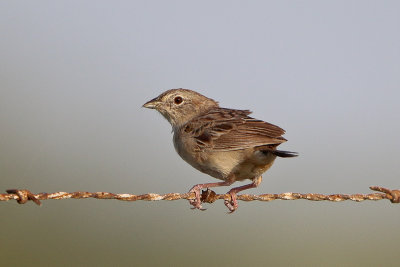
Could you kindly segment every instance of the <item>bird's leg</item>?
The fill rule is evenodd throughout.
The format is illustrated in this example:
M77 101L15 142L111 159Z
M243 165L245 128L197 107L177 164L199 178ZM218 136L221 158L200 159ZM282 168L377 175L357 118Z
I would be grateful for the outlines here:
M234 181L233 179L229 179L231 180L226 180L222 182L210 183L202 184L198 184L192 187L189 192L190 193L194 192L195 194L195 199L193 200L189 200L189 202L193 207L193 209L197 209L204 210L201 205L200 190L204 188L218 187L221 186L228 186L235 182Z
M259 176L253 180L253 183L246 185L238 187L233 188L227 193L231 195L231 200L225 200L225 204L228 208L230 211L230 213L234 212L238 207L237 198L237 193L244 190L252 188L258 187L262 180L262 176Z

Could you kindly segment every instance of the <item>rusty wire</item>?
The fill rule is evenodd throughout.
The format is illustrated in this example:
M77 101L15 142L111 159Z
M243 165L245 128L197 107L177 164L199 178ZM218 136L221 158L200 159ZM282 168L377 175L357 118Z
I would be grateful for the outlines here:
M30 200L38 205L42 205L40 200L57 199L85 199L89 198L102 199L115 199L123 201L135 201L139 200L154 201L165 200L194 199L195 197L194 193L170 193L162 195L153 193L139 195L127 194L117 194L106 192L81 192L81 191L69 193L65 192L45 193L34 194L25 189L11 189L6 191L8 194L0 194L0 201L16 200L20 204L24 204ZM308 193L304 194L300 193L290 193L252 195L246 194L238 195L236 199L244 201L270 201L279 199L282 200L293 200L302 199L314 201L327 201L338 202L348 200L359 202L366 200L378 200L387 199L394 203L400 203L400 190L391 190L386 188L375 186L371 186L370 189L382 193L360 194L335 194L327 195L315 193ZM219 199L223 199L230 200L230 194L217 194L208 188L207 190L202 191L201 201L207 203L212 203Z

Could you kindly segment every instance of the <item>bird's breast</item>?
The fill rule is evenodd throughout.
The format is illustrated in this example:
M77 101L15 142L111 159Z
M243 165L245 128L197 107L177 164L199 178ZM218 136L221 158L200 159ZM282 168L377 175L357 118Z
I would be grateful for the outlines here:
M198 151L194 138L187 138L174 134L173 142L175 149L182 159L198 170L204 173L208 174L213 177L224 180L230 175L232 171L239 163L239 158L236 152L232 151L226 152L213 152L209 150L203 151Z
M252 179L259 176L270 168L272 165L276 156L271 153L262 153L251 148L242 150L222 151L212 151L211 149L202 151L197 150L195 140L192 138L187 138L174 134L174 138L173 140L175 149L182 159L198 170L218 179L224 180L232 177L236 180Z

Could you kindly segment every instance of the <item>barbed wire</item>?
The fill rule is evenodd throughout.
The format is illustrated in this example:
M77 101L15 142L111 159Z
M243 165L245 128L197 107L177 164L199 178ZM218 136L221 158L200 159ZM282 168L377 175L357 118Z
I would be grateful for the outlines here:
M30 200L38 205L42 205L40 200L57 199L85 199L89 198L102 199L114 199L124 201L136 201L140 200L151 201L170 200L168 201L183 199L188 200L195 199L195 193L171 193L160 195L161 194L149 193L140 195L126 194L117 194L106 192L84 192L80 191L71 193L63 192L33 194L28 189L11 189L6 191L8 194L0 194L0 201L16 200L20 204L25 204ZM393 190L377 186L371 186L370 189L382 193L358 194L335 194L327 195L316 193L289 193L252 195L248 194L237 195L237 199L243 201L260 201L287 200L294 200L301 199L315 201L328 201L337 202L349 200L359 202L366 200L378 200L387 199L394 203L400 203L400 190ZM201 200L204 203L212 203L219 199L230 200L231 198L229 194L217 194L213 191L209 189L202 191Z

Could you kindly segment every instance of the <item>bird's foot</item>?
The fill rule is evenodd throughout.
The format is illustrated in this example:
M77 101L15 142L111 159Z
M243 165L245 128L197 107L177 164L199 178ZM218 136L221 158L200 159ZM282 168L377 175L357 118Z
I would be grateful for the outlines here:
M192 205L191 209L198 209L203 211L207 209L202 208L201 202L201 198L200 189L202 189L198 186L200 185L196 185L191 188L193 189L190 189L189 193L195 193L195 199L189 199L190 206L191 205Z
M225 206L229 209L230 212L228 213L233 213L238 207L236 192L231 190L227 193L229 194L231 199L230 200L226 199L224 201Z

